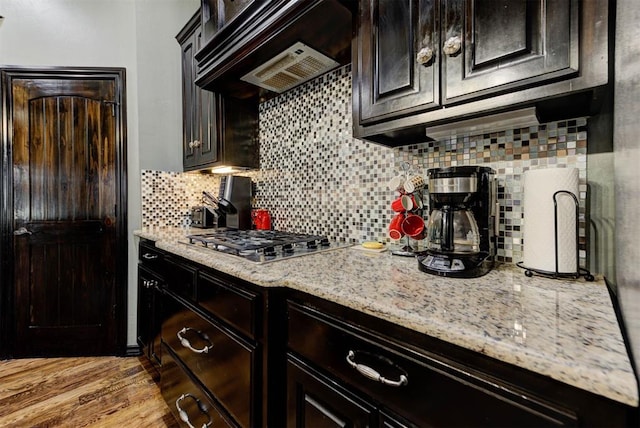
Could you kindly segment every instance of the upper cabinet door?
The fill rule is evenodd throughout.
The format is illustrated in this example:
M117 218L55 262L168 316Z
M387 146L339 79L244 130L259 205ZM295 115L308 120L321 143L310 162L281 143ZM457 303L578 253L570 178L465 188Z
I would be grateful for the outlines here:
M182 54L182 71L183 117L183 164L193 164L197 153L197 145L200 139L200 118L194 109L199 98L198 89L194 82L196 74L196 65L193 58L197 48L197 34L193 33L181 44Z
M244 11L250 5L257 0L201 0L201 20L203 31L204 45L216 35L224 26L228 24Z
M219 96L215 93L197 88L198 98L196 109L200 116L199 122L200 126L200 142L198 145L198 159L192 164L195 166L206 164L213 164L219 160L219 147L220 143L219 128L217 120L219 116Z
M444 26L442 30L443 103L447 104L508 91L525 86L531 86L554 79L565 78L578 73L579 51L578 0L447 0L442 3Z
M436 53L439 45L437 0L369 0L360 2L360 9L358 37L358 68L362 77L353 83L357 85L360 98L360 123L374 122L378 120L433 108L439 106L439 57Z

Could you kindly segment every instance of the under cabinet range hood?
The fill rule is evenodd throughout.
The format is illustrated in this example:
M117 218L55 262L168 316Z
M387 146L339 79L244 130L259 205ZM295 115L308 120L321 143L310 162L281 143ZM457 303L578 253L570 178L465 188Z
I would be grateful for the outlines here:
M281 0L251 1L235 18L221 26L216 31L204 36L203 45L195 55L198 65L198 72L194 83L205 89L242 99L259 97L263 99L274 96L333 69L351 62L351 52L353 17L357 15L357 0L307 0L303 1Z
M269 61L246 74L240 79L263 88L279 93L283 92L329 71L339 65L339 63L306 45L304 43L298 42Z

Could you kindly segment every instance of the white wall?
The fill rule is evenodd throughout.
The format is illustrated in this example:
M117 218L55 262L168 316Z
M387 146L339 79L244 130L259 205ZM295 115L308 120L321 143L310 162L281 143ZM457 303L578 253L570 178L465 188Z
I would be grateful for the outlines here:
M140 169L181 170L181 80L180 49L174 37L198 8L200 0L0 0L0 40L0 65L27 66L93 66L126 68L128 186L129 288L129 319L128 344L135 345L136 307L136 269L137 253L132 231L140 227L141 222Z
M618 297L624 316L631 349L636 366L640 370L640 274L638 268L640 257L640 195L640 143L638 137L640 133L640 123L638 119L638 100L640 100L640 45L638 41L640 34L640 3L636 0L618 0L617 5L615 72L614 135L616 211L616 264Z

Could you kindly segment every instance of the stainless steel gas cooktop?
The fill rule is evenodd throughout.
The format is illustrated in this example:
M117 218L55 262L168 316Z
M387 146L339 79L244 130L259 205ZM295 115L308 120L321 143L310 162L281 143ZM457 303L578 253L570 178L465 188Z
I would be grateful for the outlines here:
M263 263L291 258L350 246L351 244L331 241L325 236L302 234L272 230L251 230L217 229L206 233L187 235L183 243L192 247L232 254L257 263Z

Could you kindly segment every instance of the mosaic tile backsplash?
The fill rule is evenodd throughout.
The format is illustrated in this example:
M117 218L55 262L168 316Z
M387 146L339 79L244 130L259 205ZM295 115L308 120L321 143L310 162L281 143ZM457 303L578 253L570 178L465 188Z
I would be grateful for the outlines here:
M527 169L553 167L578 167L580 180L580 206L581 266L585 264L585 221L587 142L586 119L582 118L517 129L510 129L479 135L462 135L450 140L423 143L393 149L352 138L351 87L351 68L349 64L261 104L259 110L260 170L248 174L256 183L253 207L270 209L275 229L327 235L331 239L356 242L367 240L389 241L387 227L393 213L389 205L396 195L387 186L388 181L400 172L402 163L408 163L413 170L425 174L428 168L467 165L482 165L492 167L497 172L500 213L498 260L515 263L522 260L523 174ZM142 171L143 226L182 225L190 206L198 204L202 190L218 189L219 178L200 174Z
M203 190L213 191L219 187L220 180L217 176L195 173L181 173L143 170L141 174L142 216L142 226L146 228L153 227L179 227L188 225L188 214L192 206L201 204Z

